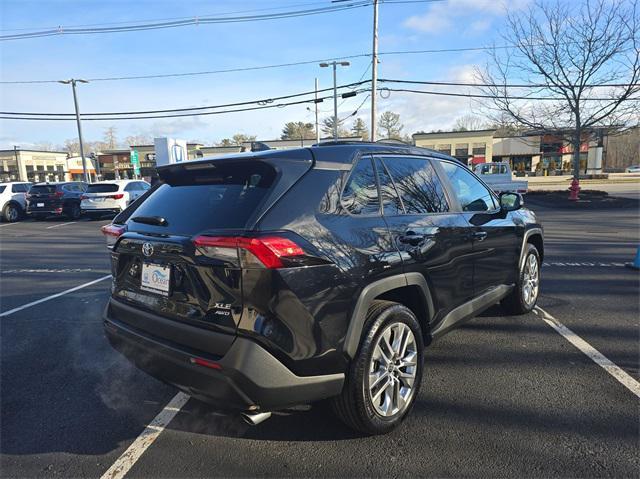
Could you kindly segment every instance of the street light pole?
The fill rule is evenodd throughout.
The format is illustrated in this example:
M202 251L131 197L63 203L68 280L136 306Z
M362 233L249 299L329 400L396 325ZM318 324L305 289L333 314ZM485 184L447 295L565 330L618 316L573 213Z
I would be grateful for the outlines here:
M377 82L378 47L378 0L373 0L373 35L372 58L372 71L371 94L371 131L370 135L372 143L376 141L376 104Z
M59 81L59 83L72 85L73 96L75 109L77 126L78 132L80 155L81 155L84 181L88 183L90 182L90 178L87 171L86 162L84 151L82 135L81 123L78 103L76 89L76 82L84 83L88 83L88 81L80 79L69 79L71 80Z
M328 67L331 65L333 68L333 87L334 93L333 97L334 107L334 112L333 133L334 141L337 141L338 137L338 121L337 98L337 65L345 66L349 66L351 64L347 61L334 61L327 63L320 63L319 66L325 68L323 67Z

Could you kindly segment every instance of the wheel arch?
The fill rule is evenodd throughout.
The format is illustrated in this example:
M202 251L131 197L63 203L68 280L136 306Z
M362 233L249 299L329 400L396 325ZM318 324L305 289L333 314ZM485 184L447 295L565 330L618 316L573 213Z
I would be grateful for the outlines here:
M539 253L540 257L540 261L542 262L544 257L544 248L543 231L541 227L534 227L536 228L531 228L525 231L523 236L521 250L520 259L518 264L521 269L523 265L526 257L526 245L531 244L535 246Z
M364 287L356 302L352 313L343 348L348 357L355 358L361 340L367 313L373 301L382 299L398 302L409 308L416 316L423 330L423 338L426 345L431 341L431 335L429 324L434 314L434 307L432 297L426 280L421 273L410 273L394 275L374 282Z

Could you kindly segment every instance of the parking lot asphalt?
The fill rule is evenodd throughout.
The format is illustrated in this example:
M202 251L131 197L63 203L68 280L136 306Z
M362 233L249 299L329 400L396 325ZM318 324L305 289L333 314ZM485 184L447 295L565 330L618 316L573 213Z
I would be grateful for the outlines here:
M520 317L505 317L498 305L428 347L424 382L414 410L402 427L387 436L359 437L332 418L322 403L304 411L282 412L257 427L248 426L237 417L224 416L190 399L130 468L126 477L278 476L417 476L638 477L639 397L543 321L541 311ZM140 372L110 348L102 333L101 314L109 294L109 258L97 222L61 220L40 222L0 223L0 390L1 398L0 471L3 477L100 477L112 466L177 392ZM636 380L639 376L640 274L622 265L632 260L640 240L639 210L561 211L542 209L537 211L545 226L546 251L540 307ZM5 315L11 310L94 281L89 285Z

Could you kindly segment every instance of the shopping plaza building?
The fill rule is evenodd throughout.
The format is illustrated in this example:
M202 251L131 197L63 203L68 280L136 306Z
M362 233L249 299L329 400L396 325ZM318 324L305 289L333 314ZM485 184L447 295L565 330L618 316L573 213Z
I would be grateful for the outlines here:
M433 149L455 157L462 162L470 166L486 162L508 162L516 175L555 175L566 174L572 172L573 147L566 139L568 135L541 133L533 131L516 136L504 136L497 134L497 130L485 129L486 130L419 133L413 135L414 145ZM617 134L609 134L605 131L590 131L580 146L580 171L586 174L598 174L604 172L624 171L626 167L640 163L640 127Z
M505 136L492 129L460 131L417 133L412 136L415 146L427 147L455 157L469 166L492 161L509 162L514 172L519 176L567 174L571 172L572 147L562 136L530 132L517 136ZM70 157L67 152L33 150L16 148L8 150L0 150L0 181L27 181L31 182L80 181L84 176L81 157ZM640 164L640 127L619 134L593 133L580 146L581 172L593 174L622 171L628 166ZM131 179L135 177L131 158L134 151L140 164L140 176L147 179L155 178L156 156L154 145L146 144L92 153L86 158L85 165L92 181L99 177L106 180L119 179ZM255 148L288 149L310 146L315 143L316 139L286 140L279 139L248 142L232 146L207 146L197 143L187 143L188 159L250 151ZM360 137L338 138L343 141L361 141Z

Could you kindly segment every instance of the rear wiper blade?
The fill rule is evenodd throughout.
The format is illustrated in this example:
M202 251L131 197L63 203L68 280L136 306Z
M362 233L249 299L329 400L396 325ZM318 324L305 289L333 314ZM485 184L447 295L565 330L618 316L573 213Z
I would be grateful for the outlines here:
M138 216L130 219L135 222L140 223L159 226L168 226L168 222L165 218L158 216Z

